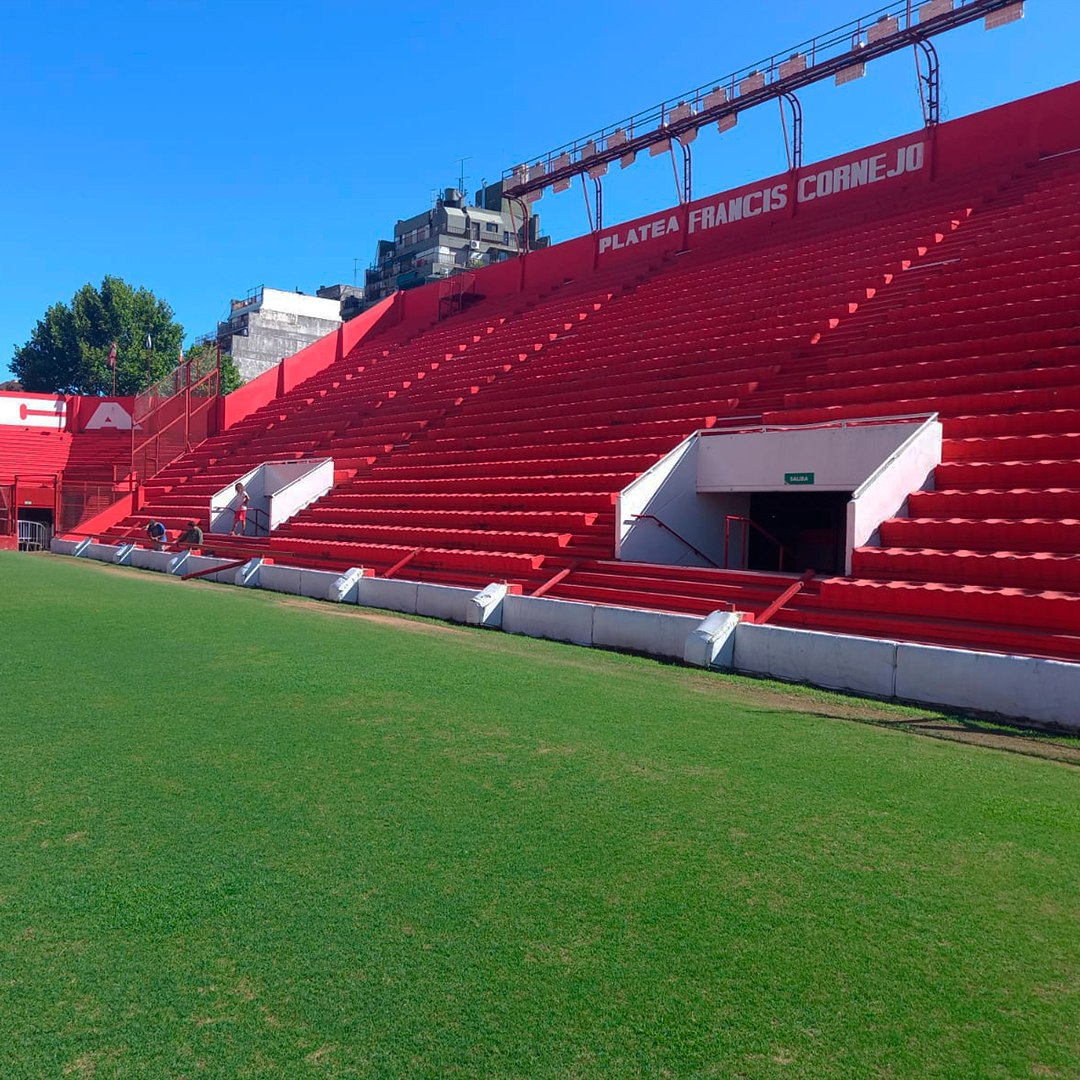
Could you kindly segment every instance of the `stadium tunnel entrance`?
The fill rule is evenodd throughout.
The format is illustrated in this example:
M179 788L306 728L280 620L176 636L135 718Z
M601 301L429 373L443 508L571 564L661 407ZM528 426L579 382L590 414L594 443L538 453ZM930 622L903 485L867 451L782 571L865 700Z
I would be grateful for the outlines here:
M620 492L617 502L616 558L628 561L733 570L799 574L811 569L822 575L850 574L854 549L876 543L881 522L904 513L910 493L933 486L934 469L941 461L942 427L935 414L925 415L847 420L806 425L756 425L697 431Z
M847 505L851 498L851 492L817 492L795 493L767 491L752 493L749 500L748 516L751 526L745 527L746 537L745 547L735 563L729 544L728 565L753 570L801 573L811 568L820 574L844 573Z
M51 508L33 507L19 507L18 512L18 520L38 523L44 525L48 528L51 536L55 529L54 512Z

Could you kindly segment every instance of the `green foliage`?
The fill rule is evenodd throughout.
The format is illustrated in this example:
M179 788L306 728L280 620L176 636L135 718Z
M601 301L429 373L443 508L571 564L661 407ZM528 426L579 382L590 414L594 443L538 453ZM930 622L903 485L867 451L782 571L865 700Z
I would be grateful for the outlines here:
M112 341L117 341L116 393L129 396L147 388L147 334L152 338L153 348L151 370L154 381L169 373L176 366L183 333L182 325L174 321L172 307L145 288L134 288L118 277L106 275L98 288L88 283L77 291L70 303L54 303L36 325L29 341L15 350L11 368L27 392L103 395L112 392L112 371L107 361Z
M77 561L0 552L0 626L15 627L0 651L0 1074L4 1080L250 1078L441 1080L723 1080L973 1080L1080 1076L1080 801L1075 767L838 720L823 697L617 655L413 620Z
M238 388L241 384L240 372L230 354L222 354L220 361L220 394L227 394ZM185 354L185 359L192 360L206 353L211 354L215 352L216 345L209 343L202 343L191 347Z

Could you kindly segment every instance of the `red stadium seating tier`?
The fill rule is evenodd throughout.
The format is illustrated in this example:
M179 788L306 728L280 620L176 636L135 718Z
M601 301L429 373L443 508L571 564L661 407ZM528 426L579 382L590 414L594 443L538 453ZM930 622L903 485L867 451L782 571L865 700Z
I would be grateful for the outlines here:
M870 205L862 199L825 217L788 217L752 234L734 231L710 244L583 274L554 288L489 299L421 333L384 330L332 365L170 465L147 484L145 506L115 531L137 536L152 516L177 529L194 517L206 527L210 495L267 458L334 455L335 488L267 538L213 541L220 553L259 553L292 564L338 568L361 565L409 579L478 586L505 579L533 592L567 569L547 596L695 613L730 607L758 615L793 582L787 575L623 563L614 560L614 494L690 433L733 417L795 423L937 411L944 423L944 462L936 471L936 490L912 495L909 517L884 523L880 545L855 551L852 576L813 580L771 619L775 624L1080 660L1080 152L1033 162L973 168Z
M38 427L19 427L0 424L0 484L11 483L16 476L42 477L60 475L67 481L110 483L114 480L114 471L119 466L122 474L130 462L131 432L94 432L75 433Z

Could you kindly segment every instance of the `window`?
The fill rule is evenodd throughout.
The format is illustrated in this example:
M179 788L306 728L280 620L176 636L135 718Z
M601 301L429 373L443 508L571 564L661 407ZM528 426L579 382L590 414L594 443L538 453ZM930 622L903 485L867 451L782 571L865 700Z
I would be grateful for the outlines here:
M497 232L499 227L497 223L492 222L488 222L486 225L486 232Z

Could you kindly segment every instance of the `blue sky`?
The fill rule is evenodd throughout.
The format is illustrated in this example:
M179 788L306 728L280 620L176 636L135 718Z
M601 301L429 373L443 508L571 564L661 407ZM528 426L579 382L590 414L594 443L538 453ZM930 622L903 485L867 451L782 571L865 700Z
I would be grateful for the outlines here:
M506 167L870 11L881 0L769 0L756 4L668 5L633 0L528 4L513 7L437 3L199 2L5 0L0 50L0 204L5 208L0 236L0 374L48 305L113 272L171 302L190 339L213 328L230 299L260 284L306 290L353 278L354 257L361 271L394 221L428 207L432 189L456 183L459 156L467 155L468 190ZM1025 21L988 33L978 23L940 39L945 115L955 117L1080 78L1075 0L1028 0ZM913 129L921 123L912 57L908 52L873 64L867 78L839 89L824 84L803 92L807 162ZM722 137L710 130L695 142L695 197L781 170L784 156L777 111L763 106ZM660 157L611 176L605 186L605 223L611 224L675 202L670 161ZM580 188L539 202L545 229L558 241L587 230Z

